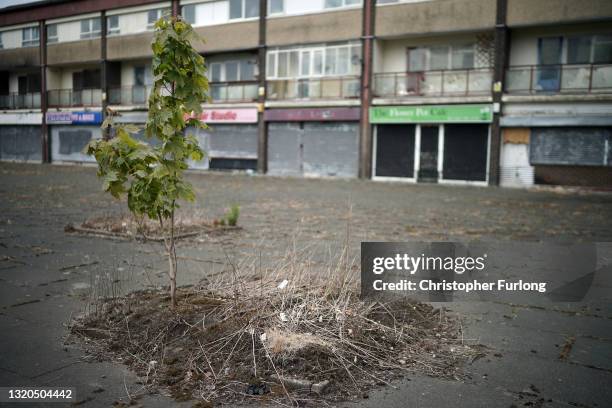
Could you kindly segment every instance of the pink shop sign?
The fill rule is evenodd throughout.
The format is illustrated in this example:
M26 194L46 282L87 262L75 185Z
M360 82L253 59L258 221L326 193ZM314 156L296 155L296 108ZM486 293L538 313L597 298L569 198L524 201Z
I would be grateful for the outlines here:
M212 124L215 123L257 123L258 121L257 109L253 108L254 109L204 109L198 118L203 122Z

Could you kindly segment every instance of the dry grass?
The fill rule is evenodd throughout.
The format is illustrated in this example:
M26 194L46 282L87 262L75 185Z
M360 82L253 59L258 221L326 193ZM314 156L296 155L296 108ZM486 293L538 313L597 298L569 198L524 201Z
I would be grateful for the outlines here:
M463 377L462 365L480 353L477 349L465 344L456 318L427 304L413 303L403 298L386 301L360 299L358 295L357 266L348 256L346 247L340 256L316 263L307 250L290 250L283 259L266 268L261 267L259 259L248 259L236 264L230 262L231 272L201 286L180 289L178 307L171 311L167 294L157 291L145 291L101 301L103 305L73 326L73 333L80 335L101 358L119 359L133 368L143 379L143 388L160 387L178 399L196 398L207 402L235 404L252 401L292 405L309 403L319 406L329 401L354 398L375 387L386 384L411 372L456 379ZM312 393L309 386L294 387L295 379L305 384L331 380L324 396ZM247 395L249 385L267 383L271 391L262 396Z

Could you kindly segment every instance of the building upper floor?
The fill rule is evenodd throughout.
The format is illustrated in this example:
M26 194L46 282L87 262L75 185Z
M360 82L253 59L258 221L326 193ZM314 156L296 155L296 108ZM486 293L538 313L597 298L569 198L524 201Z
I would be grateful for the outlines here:
M364 61L362 49L362 21L366 8L361 0L267 0L265 60L259 61L260 0L181 0L179 11L207 41L196 46L207 59L212 101L221 103L255 102L260 92L258 81L265 74L267 101L343 100L357 103L361 92L361 77ZM106 93L110 105L144 106L151 84L150 68L152 28L155 21L170 12L173 3L142 0L78 1L42 3L48 9L41 11L33 6L0 12L0 109L35 108L40 104L40 92L48 92L49 106L99 106L102 96L99 63L102 57L102 27L106 26ZM376 103L424 103L426 98L470 98L477 102L491 100L496 50L495 36L498 0L377 0L374 12L372 93ZM549 7L522 0L507 0L506 24L509 29L504 78L500 86L507 97L537 97L580 94L599 95L612 93L612 1L586 0L579 7L571 0L550 0ZM46 53L46 91L40 89L40 58L43 45Z

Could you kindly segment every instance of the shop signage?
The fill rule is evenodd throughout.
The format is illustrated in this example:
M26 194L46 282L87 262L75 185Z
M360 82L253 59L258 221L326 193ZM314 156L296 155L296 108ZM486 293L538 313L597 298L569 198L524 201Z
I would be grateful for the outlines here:
M345 107L343 108L322 108L300 109L271 109L266 111L264 117L266 121L280 121L284 122L289 121L357 121L360 119L360 108L353 108Z
M375 107L370 108L370 122L374 124L397 123L488 123L492 122L493 116L492 104L472 104L470 105L443 105L421 106L397 106Z
M204 109L199 116L200 121L207 123L257 123L258 119L256 107L251 109Z
M102 123L102 113L98 111L79 111L75 112L46 112L46 123L51 124L98 124Z

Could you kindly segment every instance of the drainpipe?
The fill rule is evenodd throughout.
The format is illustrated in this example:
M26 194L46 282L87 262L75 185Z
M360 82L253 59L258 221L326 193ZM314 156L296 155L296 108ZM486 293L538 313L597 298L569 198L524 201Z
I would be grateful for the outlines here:
M173 17L177 17L180 13L179 12L179 0L172 0L171 7L171 12Z
M372 172L371 164L372 162L372 131L369 119L369 110L372 99L372 91L371 87L372 81L373 46L375 29L375 20L376 0L364 0L363 4L362 23L362 64L361 87L361 110L359 156L359 178L371 178Z
M40 74L41 78L40 82L41 112L42 116L41 129L41 138L42 160L43 163L50 163L51 161L48 124L47 126L46 115L48 109L47 90L47 77L46 73L47 67L47 36L45 22L44 20L39 20L39 52Z
M107 115L108 99L108 94L107 77L108 73L107 60L107 23L106 12L102 10L101 15L101 58L100 56L101 74L100 76L101 80L101 95L102 93L101 108L102 120L104 121ZM110 137L110 128L105 128L101 130L103 139L108 140Z
M489 185L499 185L499 172L500 160L501 138L502 130L500 124L502 113L502 99L504 88L504 80L508 57L509 41L509 31L507 25L507 0L497 0L495 34L495 50L493 80L493 102L494 106L493 121L491 125L490 155L489 168Z
M259 30L258 53L258 143L258 152L257 171L261 174L267 173L267 149L268 151L267 125L264 118L266 94L266 41L267 19L267 0L260 0L259 9Z

